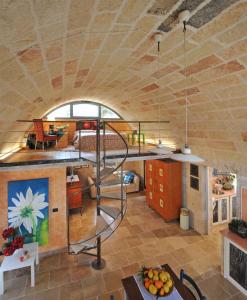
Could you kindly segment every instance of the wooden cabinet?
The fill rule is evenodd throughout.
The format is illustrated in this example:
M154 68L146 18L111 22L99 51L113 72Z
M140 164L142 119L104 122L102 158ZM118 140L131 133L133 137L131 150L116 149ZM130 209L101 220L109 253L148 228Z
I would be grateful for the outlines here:
M151 160L146 162L146 200L148 205L156 211L167 221L173 220L178 218L180 213L180 209L182 205L182 166L181 162L177 162L170 159L164 160Z
M67 179L67 196L69 209L71 209L80 208L80 212L82 212L82 184L77 175L78 180L70 182L69 183Z

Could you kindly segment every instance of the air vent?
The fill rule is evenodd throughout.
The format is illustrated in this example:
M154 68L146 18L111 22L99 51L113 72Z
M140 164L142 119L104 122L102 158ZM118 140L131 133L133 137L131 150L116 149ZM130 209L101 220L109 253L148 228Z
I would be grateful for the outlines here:
M162 31L167 32L171 31L174 26L179 22L178 17L179 13L184 10L189 10L190 12L197 8L204 0L187 0L183 2L182 2L180 6L170 15L168 17L159 27L158 30Z
M158 28L159 31L170 32L178 23L178 16L180 12L184 10L188 10L191 12L195 11L199 5L203 3L205 4L205 0L184 0L179 6L176 10L171 13L170 12L174 6L179 1L175 0L156 0L153 6L148 11L149 14L156 15L162 15L166 16L164 21ZM240 1L240 0L212 0L205 5L199 10L190 18L188 24L196 28L200 28L201 27L209 22L218 15L224 10L230 6Z
M153 6L149 9L147 13L149 14L161 16L163 15L167 15L171 9L178 1L179 0L156 0Z
M213 0L206 5L193 16L191 18L188 23L188 24L197 28L199 28L209 22L223 11L223 10L236 3L240 1L238 0L223 0L217 1Z

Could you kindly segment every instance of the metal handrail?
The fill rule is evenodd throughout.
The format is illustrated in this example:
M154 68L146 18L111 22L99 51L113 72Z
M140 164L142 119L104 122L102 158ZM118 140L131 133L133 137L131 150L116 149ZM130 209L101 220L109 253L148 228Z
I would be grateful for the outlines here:
M121 208L118 215L116 217L112 222L108 223L108 225L99 232L88 238L78 242L74 243L70 243L69 240L69 236L68 239L68 248L72 245L79 245L83 243L89 242L90 240L95 239L97 240L97 245L95 243L94 247L88 247L85 249L89 250L93 249L96 247L102 248L100 244L99 246L98 243L102 244L101 243L101 235L110 228L112 229L112 232L106 237L102 240L104 241L110 237L116 230L120 224L122 222L121 221L113 230L111 226L119 221L119 216L121 216L121 220L122 220L125 213L127 209L127 201L125 201L125 206L123 203L123 186L121 183ZM108 126L109 126L111 130L115 132L122 140L125 146L126 150L125 156L124 157L117 167L113 168L111 172L102 176L98 178L96 178L96 182L95 182L86 188L85 187L84 191L88 189L93 186L96 186L96 188L101 184L102 180L103 180L112 174L120 168L122 172L122 167L127 158L128 154L128 145L127 143L120 133L107 122L104 121L104 125L103 123L104 129L106 124ZM96 149L97 153L96 152L97 158L101 154L97 152L100 152L100 146L99 142L100 134L99 121L98 123L97 130L97 134L99 135L97 138L97 145ZM98 207L101 194L99 193L96 198L97 200L97 213L98 211ZM104 150L104 155L102 160L101 159L97 159L98 163L103 160L105 165L105 147ZM101 259L101 255L99 250L99 259ZM123 180L122 173L121 171L121 180ZM104 133L103 138L105 138L105 129ZM98 252L97 250L97 254L98 256ZM100 168L100 166L97 167ZM99 195L99 200L98 198Z

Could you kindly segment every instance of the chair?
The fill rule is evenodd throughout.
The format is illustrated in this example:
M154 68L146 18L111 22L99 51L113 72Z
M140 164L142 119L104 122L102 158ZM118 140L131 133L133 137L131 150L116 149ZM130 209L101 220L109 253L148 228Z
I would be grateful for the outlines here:
M42 148L44 151L44 146L45 142L55 141L57 146L57 144L59 137L56 135L49 135L45 133L43 127L43 123L42 119L33 119L34 129L36 137L35 144L35 149L36 151L38 141L39 142L42 142Z
M188 275L185 273L183 269L181 269L180 274L180 280L183 285L187 288L190 293L194 298L195 300L197 299L193 292L191 290L187 285L184 285L184 280L189 282L197 293L198 296L200 300L206 300L206 297L202 295L202 293L195 281Z
M130 139L131 137L132 145L136 144L135 143L135 142L137 138L138 144L140 143L145 144L145 134L141 132L140 131L140 135L137 130L133 130L132 133L128 133L127 135L127 139L129 143L130 141Z

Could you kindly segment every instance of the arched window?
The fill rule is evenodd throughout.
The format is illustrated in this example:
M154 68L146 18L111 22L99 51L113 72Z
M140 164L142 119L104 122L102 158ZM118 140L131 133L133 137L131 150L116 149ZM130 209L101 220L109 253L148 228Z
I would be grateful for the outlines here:
M96 118L103 119L122 119L121 116L111 109L110 108L99 103L92 102L86 101L75 101L77 102L72 102L68 104L65 104L56 108L49 113L45 116L48 120L63 119L69 119L67 118L76 119L98 119Z

